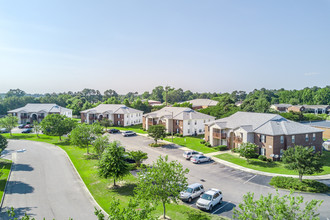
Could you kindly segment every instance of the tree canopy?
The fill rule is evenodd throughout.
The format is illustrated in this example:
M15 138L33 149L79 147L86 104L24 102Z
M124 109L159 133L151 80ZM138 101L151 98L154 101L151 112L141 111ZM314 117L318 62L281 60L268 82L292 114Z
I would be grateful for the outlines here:
M3 118L0 118L0 127L5 128L6 128L7 131L11 133L10 134L12 137L12 132L11 132L13 128L15 128L18 124L18 118L15 116L7 116Z
M44 118L40 124L42 128L43 133L52 136L59 136L60 141L62 136L69 133L74 128L76 124L75 123L72 119L67 117L63 115L57 114L49 114Z

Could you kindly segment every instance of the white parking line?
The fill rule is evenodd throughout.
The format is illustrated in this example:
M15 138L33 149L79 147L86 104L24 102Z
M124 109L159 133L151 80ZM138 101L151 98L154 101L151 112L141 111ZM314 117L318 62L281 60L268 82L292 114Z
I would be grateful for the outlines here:
M230 200L229 202L228 202L224 205L222 206L218 209L211 214L213 214L217 212L221 209L223 208L231 202Z
M255 175L253 176L243 183L244 184L245 184L258 175Z

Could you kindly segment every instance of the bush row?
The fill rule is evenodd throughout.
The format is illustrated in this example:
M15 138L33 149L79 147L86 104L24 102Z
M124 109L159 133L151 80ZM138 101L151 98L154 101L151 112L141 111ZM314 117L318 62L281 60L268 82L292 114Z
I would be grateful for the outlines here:
M276 187L280 188L297 190L299 191L308 192L323 193L329 191L330 189L328 186L315 180L306 179L301 182L299 179L291 177L287 177L277 176L272 178L269 184Z

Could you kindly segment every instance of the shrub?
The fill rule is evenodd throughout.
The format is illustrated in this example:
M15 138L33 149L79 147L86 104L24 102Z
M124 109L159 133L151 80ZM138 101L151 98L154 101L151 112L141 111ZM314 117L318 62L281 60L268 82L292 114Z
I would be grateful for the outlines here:
M259 154L258 159L262 161L266 161L267 159L267 157L263 155L260 155Z
M234 153L239 153L239 148L233 148L230 150Z
M224 151L228 149L226 145L222 145L218 146L219 151Z
M204 144L207 142L204 140L203 140L199 143Z
M329 191L330 189L328 186L315 180L306 179L301 181L299 179L290 177L274 176L271 180L269 184L271 185L279 188L290 189L307 192L323 193Z
M267 162L271 163L272 162L274 161L270 158L267 158Z
M140 169L146 169L147 167L147 165L145 164L141 164L140 167Z
M208 142L206 142L205 145L207 147L211 147L211 144Z

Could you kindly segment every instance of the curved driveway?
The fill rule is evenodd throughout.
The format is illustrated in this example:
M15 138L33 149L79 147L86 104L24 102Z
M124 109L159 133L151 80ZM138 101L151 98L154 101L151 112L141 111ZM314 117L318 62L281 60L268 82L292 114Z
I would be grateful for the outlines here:
M7 219L6 210L11 207L15 208L17 217L21 217L26 213L37 219L51 219L62 220L72 218L75 220L85 219L83 220L93 220L98 218L93 214L95 205L97 206L71 164L65 152L60 148L50 144L38 142L18 140L10 140L9 144L4 153L6 158L13 160L12 172L7 187L5 197L0 216L0 219ZM20 149L25 149L26 151L21 152Z

